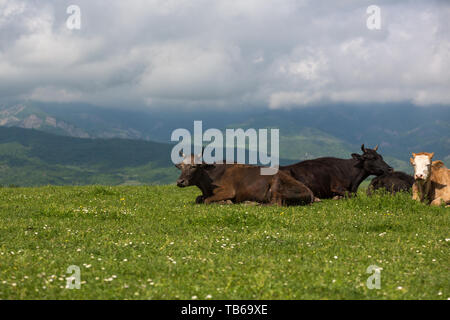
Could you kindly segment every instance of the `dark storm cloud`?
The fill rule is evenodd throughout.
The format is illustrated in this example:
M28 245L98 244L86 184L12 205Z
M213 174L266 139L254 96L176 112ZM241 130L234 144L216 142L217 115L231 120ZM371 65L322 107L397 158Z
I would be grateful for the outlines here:
M163 106L201 108L256 106L275 108L309 105L322 102L378 102L411 101L417 105L450 104L450 43L449 34L450 5L444 1L336 1L250 0L184 1L180 0L128 1L40 1L0 0L0 93L3 99L29 99L43 101L82 101L100 105L125 107L136 106L158 107ZM66 9L71 3L81 7L82 21L81 30L68 30L65 24L68 16ZM381 30L367 30L367 7L373 3L381 8Z

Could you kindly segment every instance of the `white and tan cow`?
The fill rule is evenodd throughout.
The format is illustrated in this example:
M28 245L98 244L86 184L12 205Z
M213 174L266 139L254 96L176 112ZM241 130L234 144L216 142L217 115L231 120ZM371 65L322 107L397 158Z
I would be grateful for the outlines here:
M450 204L450 170L446 167L442 161L436 161L432 162L432 159L435 153L420 152L422 153L412 153L413 157L410 161L414 168L414 177L415 181L412 189L413 195L413 199L422 202L430 203L432 205Z

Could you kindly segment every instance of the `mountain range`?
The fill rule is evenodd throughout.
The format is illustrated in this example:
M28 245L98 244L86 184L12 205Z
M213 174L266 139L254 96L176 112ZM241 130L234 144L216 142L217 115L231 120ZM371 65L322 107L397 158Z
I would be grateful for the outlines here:
M33 129L26 129L15 127L8 128L0 126L0 185L6 186L13 185L19 186L56 185L81 185L92 184L113 185L166 184L173 183L178 175L177 170L171 163L170 158L171 145L141 140L119 139L101 139L79 138L51 134Z
M330 105L288 110L270 110L259 108L244 110L191 111L122 109L110 109L84 104L65 104L24 102L0 106L0 184L34 185L51 184L140 184L171 183L176 180L177 172L170 161L170 151L173 145L170 138L173 129L184 128L193 131L193 120L203 120L203 129L216 128L223 130L227 128L280 128L280 155L282 164L324 156L349 158L351 153L360 151L361 143L373 148L378 143L380 152L389 164L398 170L412 172L408 160L412 152L435 152L435 159L442 159L447 165L450 161L450 109L445 107L431 107L423 108L406 104Z

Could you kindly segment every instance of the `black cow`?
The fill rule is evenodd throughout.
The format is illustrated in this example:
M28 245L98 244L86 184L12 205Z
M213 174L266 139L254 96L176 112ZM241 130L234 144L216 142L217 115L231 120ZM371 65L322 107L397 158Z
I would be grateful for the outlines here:
M392 193L393 194L404 191L410 191L414 182L414 177L403 172L395 171L395 172L384 174L373 179L370 184L367 190L367 194L370 195L376 190L383 188Z
M313 192L315 197L324 198L342 197L348 194L355 194L361 182L371 175L378 176L387 173L392 172L392 168L384 162L382 156L377 153L378 146L373 149L364 148L364 143L361 147L363 154L361 155L354 153L352 155L352 159L343 159L327 157L303 161L296 164L280 167L280 170L288 173L297 180L305 184Z

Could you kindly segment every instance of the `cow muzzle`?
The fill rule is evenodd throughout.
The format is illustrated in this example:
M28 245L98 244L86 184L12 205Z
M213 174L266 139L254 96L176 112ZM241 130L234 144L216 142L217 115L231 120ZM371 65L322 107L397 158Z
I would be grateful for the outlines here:
M180 187L186 187L187 185L185 180L184 179L181 179L177 180L177 186Z
M424 181L426 179L425 175L421 174L417 174L415 175L414 176L415 180Z

